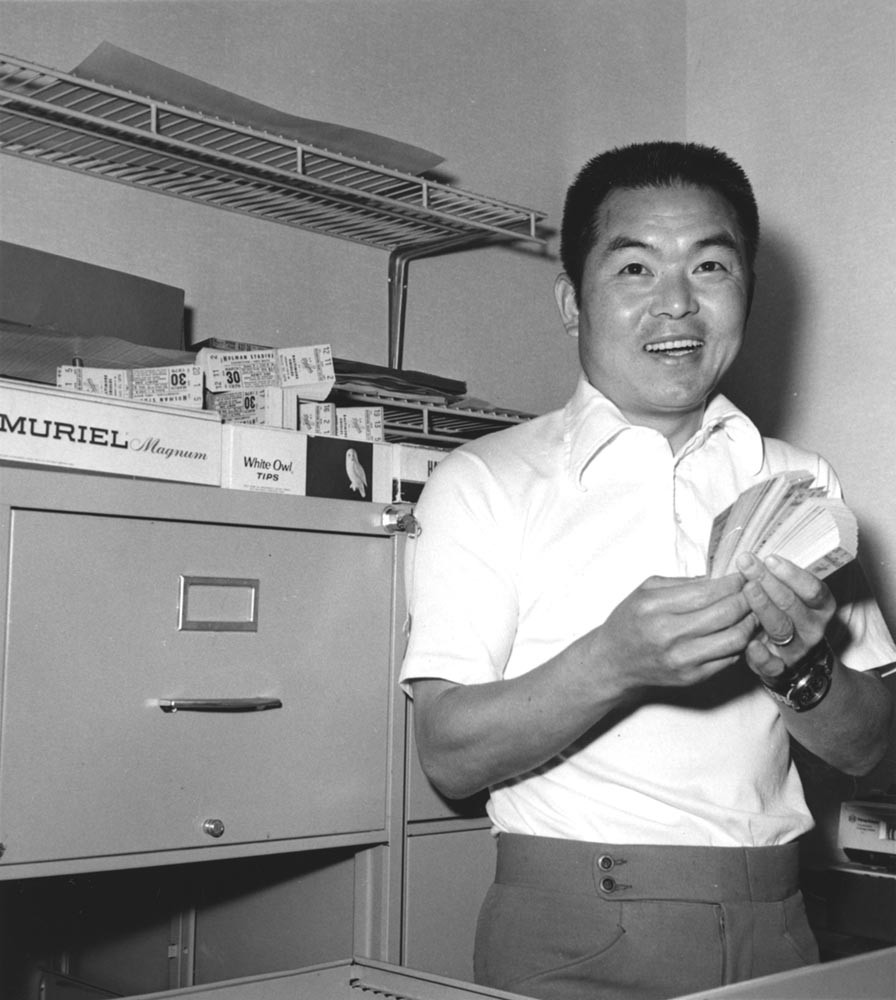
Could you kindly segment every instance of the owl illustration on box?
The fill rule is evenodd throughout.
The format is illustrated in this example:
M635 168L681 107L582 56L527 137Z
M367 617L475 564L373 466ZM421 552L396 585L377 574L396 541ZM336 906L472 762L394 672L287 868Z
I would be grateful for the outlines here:
M351 448L346 451L345 463L347 476L348 476L351 490L358 493L362 499L366 497L367 478L364 469L359 460L355 449Z

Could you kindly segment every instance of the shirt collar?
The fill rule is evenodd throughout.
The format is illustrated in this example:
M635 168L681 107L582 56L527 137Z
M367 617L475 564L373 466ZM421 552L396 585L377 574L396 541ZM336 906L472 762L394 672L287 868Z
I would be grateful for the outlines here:
M610 445L622 434L634 428L614 403L591 384L583 372L580 376L575 392L564 409L564 446L567 469L575 484L584 490L582 478L587 467L597 454ZM682 449L677 458L701 448L714 433L723 432L729 440L731 448L746 470L755 475L761 470L764 451L761 434L751 420L722 394L716 394L707 405L700 428Z

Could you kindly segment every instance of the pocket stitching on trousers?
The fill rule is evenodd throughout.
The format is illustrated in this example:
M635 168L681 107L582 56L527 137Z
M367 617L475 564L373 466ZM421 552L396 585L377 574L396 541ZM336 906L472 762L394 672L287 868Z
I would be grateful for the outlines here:
M802 947L798 939L792 934L791 927L793 922L791 918L791 910L802 905L802 897L799 893L786 899L781 902L784 930L783 936L799 959L804 963L812 963L817 962L818 958L816 951L817 946L813 938L808 951Z
M597 950L565 963L544 968L523 977L509 980L505 988L512 991L517 984L536 983L547 976L553 976L561 970L573 969L581 965L591 962L613 950L625 936L625 930L621 925L617 925L617 933L612 939Z

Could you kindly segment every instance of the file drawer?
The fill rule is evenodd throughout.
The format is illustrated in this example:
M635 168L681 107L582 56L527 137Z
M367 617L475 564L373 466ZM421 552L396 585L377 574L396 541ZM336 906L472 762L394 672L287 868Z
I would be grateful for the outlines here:
M6 663L0 748L0 839L5 847L0 865L289 840L384 829L386 813L392 546L385 536L82 513L74 510L13 509L11 516Z

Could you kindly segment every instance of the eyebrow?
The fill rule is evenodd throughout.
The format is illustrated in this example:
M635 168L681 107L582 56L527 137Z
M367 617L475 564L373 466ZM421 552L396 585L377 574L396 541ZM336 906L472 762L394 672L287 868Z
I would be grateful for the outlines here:
M639 249L647 251L656 251L656 247L648 242L621 234L611 238L601 254L605 258L619 251L630 249ZM737 253L740 249L738 242L729 232L719 231L697 241L693 246L693 250L698 251L713 247L721 247Z
M695 245L695 249L701 250L711 247L720 247L728 249L734 252L740 252L740 247L737 241L730 233L723 231L718 232L698 241Z

